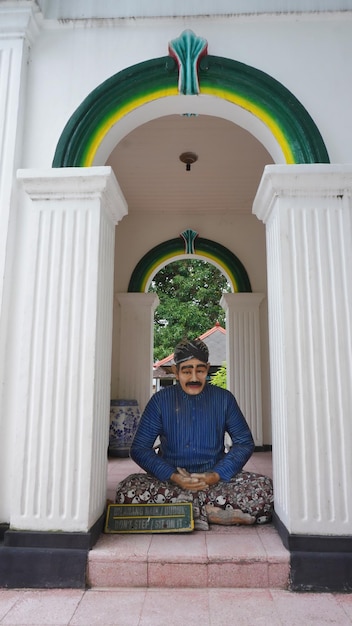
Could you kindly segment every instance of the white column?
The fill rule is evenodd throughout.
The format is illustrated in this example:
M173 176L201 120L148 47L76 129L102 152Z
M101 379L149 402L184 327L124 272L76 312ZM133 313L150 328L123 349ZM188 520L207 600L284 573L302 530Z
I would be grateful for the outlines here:
M16 168L18 165L23 124L22 120L23 108L23 99L27 68L28 52L28 45L32 43L37 32L37 27L33 10L31 6L17 8L8 4L0 8L0 149L0 303L2 302L6 257L8 245L11 199Z
M351 282L352 264L352 166L303 165L299 166L267 166L254 203L253 212L266 224L272 415L273 433L273 460L276 512L291 534L351 535L352 519L351 479L352 473L351 443L352 439L352 298Z
M7 350L8 324L12 314L10 302L10 292L13 287L12 266L16 252L14 242L17 228L16 217L16 198L13 192L15 175L22 152L22 135L29 47L37 35L36 8L32 3L25 4L16 2L0 3L0 408L0 521L8 521L12 493L11 492L10 469L13 452L12 448L14 424L8 419L7 397L8 374L10 357Z
M158 295L146 293L120 293L115 295L119 308L119 330L120 338L119 342L118 395L118 399L137 399L141 413L152 394L153 339L153 327L154 311L159 303Z
M256 446L263 446L262 407L261 378L261 361L260 338L259 309L265 294L255 293L234 293L223 295L220 303L226 312L227 372L227 387L235 396L252 432Z
M125 202L110 167L70 168L44 171L28 170L19 171L19 179L29 198L23 207L24 249L19 252L26 269L23 299L23 317L21 325L21 369L19 379L20 399L16 453L16 477L11 525L15 529L50 531L88 531L103 512L106 496L106 478L110 396L115 224L126 212Z

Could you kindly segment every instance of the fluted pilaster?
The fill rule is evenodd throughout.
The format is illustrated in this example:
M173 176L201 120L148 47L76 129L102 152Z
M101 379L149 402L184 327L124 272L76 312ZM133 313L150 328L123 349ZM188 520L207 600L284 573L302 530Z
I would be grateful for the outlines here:
M223 294L220 304L226 310L227 352L228 357L227 370L228 389L233 392L246 419L251 429L256 446L263 446L262 409L261 380L261 362L260 339L259 308L264 296L264 294L252 293Z
M136 399L142 412L152 393L153 338L153 325L154 311L159 302L158 298L155 294L143 293L120 293L115 295L119 308L118 312L120 341L119 358L118 399Z
M268 290L273 438L273 456L276 511L290 533L351 535L352 513L351 487L352 459L350 451L352 438L352 293L350 287L352 264L352 166L311 165L307 166L267 166L254 203L254 213L266 223L268 268Z
M109 423L113 294L114 242L116 224L126 212L125 202L110 167L84 169L76 168L45 171L19 171L19 178L30 199L26 207L26 245L22 253L27 268L21 340L21 372L23 409L20 413L17 444L17 474L11 523L13 529L87 531L103 512L106 495L106 465Z
M14 5L6 4L0 8L0 154L0 314L1 308L6 260L8 252L8 244L10 213L13 179L18 162L18 156L20 146L24 97L24 91L27 69L28 45L32 43L37 33L36 12L32 5L18 7Z
M28 64L28 49L37 32L36 14L37 8L31 3L7 3L0 3L0 408L0 520L8 519L12 496L10 481L5 479L13 457L12 448L13 424L7 420L9 399L8 393L9 362L11 358L8 339L12 313L11 292L14 287L12 273L13 263L16 252L14 244L15 236L18 226L16 222L16 196L13 192L13 183L22 153L22 134L24 111L26 79Z

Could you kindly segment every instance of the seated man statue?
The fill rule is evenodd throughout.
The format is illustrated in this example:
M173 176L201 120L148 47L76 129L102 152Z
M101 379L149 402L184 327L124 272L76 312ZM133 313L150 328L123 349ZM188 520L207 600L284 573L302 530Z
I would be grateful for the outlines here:
M254 451L253 437L234 396L229 391L207 383L209 353L205 343L198 339L193 341L184 340L176 346L174 354L176 384L155 393L149 401L143 413L130 450L130 456L146 473L131 474L117 486L116 503L165 503L181 501L192 501L195 530L209 530L209 524L249 524L270 522L272 516L273 502L272 481L268 477L241 470ZM225 432L232 439L232 446L227 452L224 443ZM157 451L155 447L156 439L160 442Z

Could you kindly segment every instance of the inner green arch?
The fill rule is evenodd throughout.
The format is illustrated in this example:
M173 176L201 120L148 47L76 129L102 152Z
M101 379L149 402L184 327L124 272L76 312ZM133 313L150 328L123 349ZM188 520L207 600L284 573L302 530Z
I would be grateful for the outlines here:
M229 281L233 292L252 292L250 281L245 268L237 256L225 247L213 241L198 236L195 241L193 256L195 254L203 259L213 263L223 270ZM143 256L136 266L132 274L128 288L128 292L146 292L148 286L158 267L173 261L178 256L185 255L185 247L183 238L179 237L164 242L153 248ZM196 258L189 254L189 258Z
M208 55L201 59L198 69L200 95L209 95L229 101L245 109L261 120L270 130L281 147L287 163L329 163L329 157L324 142L316 125L306 110L290 91L266 73L244 64L230 59ZM113 126L127 114L145 104L164 97L178 95L178 67L171 55L146 61L123 70L106 80L89 94L73 114L64 129L57 145L52 167L81 167L93 165L97 150Z

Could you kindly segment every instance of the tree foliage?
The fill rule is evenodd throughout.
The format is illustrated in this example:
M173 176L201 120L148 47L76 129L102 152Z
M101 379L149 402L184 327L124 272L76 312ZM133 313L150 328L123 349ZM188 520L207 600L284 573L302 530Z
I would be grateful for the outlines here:
M225 389L227 388L227 378L226 380L227 372L226 363L225 363L211 376L210 383L214 385L222 388Z
M225 313L219 303L223 293L232 291L225 276L213 265L201 260L184 259L170 263L159 271L155 276L148 291L157 293L160 303L155 312L154 319L154 360L159 360L172 353L176 344L185 337L196 338L211 328L219 321L221 326L225 326Z

